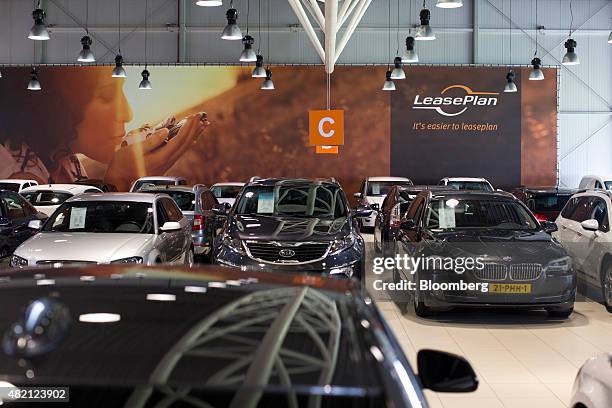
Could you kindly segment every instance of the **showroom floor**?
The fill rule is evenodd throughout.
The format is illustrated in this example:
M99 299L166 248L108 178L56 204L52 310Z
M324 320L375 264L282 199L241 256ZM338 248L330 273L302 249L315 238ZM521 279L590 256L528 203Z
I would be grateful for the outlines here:
M441 313L430 319L417 318L409 307L405 313L390 299L373 293L378 305L395 333L412 365L416 367L416 353L419 349L431 348L452 352L466 357L475 369L480 379L479 389L473 394L439 394L426 392L431 407L456 408L470 407L503 408L565 408L569 402L572 384L579 368L589 357L612 350L612 319L603 306L581 295L569 320L550 320L544 312L515 312L504 310L461 310ZM368 260L373 258L372 244L368 243ZM365 240L371 242L372 236L364 233ZM370 293L372 289L367 282Z

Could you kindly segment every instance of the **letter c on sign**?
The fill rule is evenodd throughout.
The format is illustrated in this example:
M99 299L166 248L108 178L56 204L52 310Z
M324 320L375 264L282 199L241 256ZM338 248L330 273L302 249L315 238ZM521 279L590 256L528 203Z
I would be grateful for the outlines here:
M332 125L336 122L331 118L329 117L323 117L319 122L319 124L318 129L319 133L322 137L329 138L333 136L335 132L333 129L328 132L325 131L324 128L325 123L328 123Z

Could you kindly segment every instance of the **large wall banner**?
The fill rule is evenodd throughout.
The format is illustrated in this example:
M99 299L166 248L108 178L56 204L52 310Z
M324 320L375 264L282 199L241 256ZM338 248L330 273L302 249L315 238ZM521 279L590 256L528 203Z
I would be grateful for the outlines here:
M332 77L331 108L344 111L344 143L335 154L317 154L309 139L309 111L325 109L326 96L325 77L323 67L273 67L275 91L260 90L261 80L250 78L251 67L149 67L153 90L138 90L141 67L128 67L128 79L111 78L112 67L43 67L37 69L42 91L27 91L30 68L3 68L0 83L0 178L34 178L42 182L70 182L80 178L102 179L125 189L138 177L149 175L172 175L186 177L190 183L213 183L221 181L245 181L252 177L336 177L349 193L356 191L363 176L403 175L412 178L416 183L433 182L446 175L490 177L497 186L514 186L526 181L540 185L554 185L556 172L556 73L545 69L546 81L524 81L525 74L517 72L518 94L498 93L503 87L504 70L494 68L406 67L407 80L397 81L398 92L381 91L386 67L337 67ZM165 128L199 112L206 112L209 124L201 135L189 125L168 141Z

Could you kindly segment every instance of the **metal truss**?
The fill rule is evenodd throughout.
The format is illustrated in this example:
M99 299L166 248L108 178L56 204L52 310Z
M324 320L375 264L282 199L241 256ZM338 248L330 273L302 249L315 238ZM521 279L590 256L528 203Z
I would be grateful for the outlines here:
M310 374L313 379L311 386L326 386L332 380L337 360L341 327L340 317L335 303L313 289L306 287L290 287L254 292L226 305L192 327L165 355L151 374L148 386L136 388L124 407L144 407L155 390L163 396L155 406L160 408L170 406L176 401L196 407L213 408L211 404L192 395L190 387L174 387L170 386L173 371L182 359L201 359L203 365L208 360L224 361L223 368L202 381L202 388L230 387L237 389L229 407L236 408L253 408L257 406L264 392L265 387L269 385L286 389L287 407L298 408L297 394L292 390L292 376ZM308 406L314 408L320 406L321 395L310 395L308 399ZM298 342L306 347L292 348L292 342L287 340L288 334L300 336ZM303 353L301 349L315 349L314 353Z

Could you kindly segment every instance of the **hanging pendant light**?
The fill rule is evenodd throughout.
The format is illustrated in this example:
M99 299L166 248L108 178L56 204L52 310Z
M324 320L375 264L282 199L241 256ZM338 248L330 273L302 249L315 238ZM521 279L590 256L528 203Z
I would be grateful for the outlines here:
M268 69L270 68L266 69L266 78L263 82L260 88L260 89L265 90L273 90L275 89L274 84L272 80L272 73L270 69Z
M139 85L139 89L144 90L152 90L152 85L149 78L150 77L150 73L147 68L148 58L148 0L145 0L145 68L141 73L142 79Z
M399 80L407 78L406 77L405 73L402 67L402 58L400 57L395 57L394 60L394 68L392 71L391 75L391 79L395 80Z
M544 80L544 75L541 69L541 61L538 57L534 57L531 62L533 69L530 74L528 79L531 80Z
M385 91L395 91L396 89L395 85L391 77L391 72L392 71L388 70L386 72L386 79L383 85L382 90Z
M564 44L567 51L564 56L562 60L562 65L576 65L580 64L579 58L575 51L576 45L577 47L577 43L574 39L570 38Z
M225 40L242 40L243 36L241 31L237 24L238 13L236 9L231 8L227 10L226 15L227 21L228 23L224 29L221 38Z
M463 6L463 0L437 0L437 2L436 7L443 8L458 8Z
M123 66L123 59L121 55L117 55L115 58L115 63L116 65L112 72L112 77L119 78L126 78L127 74Z
M43 41L50 39L49 33L46 26L44 21L46 14L43 9L40 8L40 1L39 1L36 9L32 12L32 16L34 20L34 24L31 29L29 33L28 38L32 40Z
M415 38L411 36L407 36L409 37L406 37L406 50L402 57L402 62L405 63L415 63L419 62L419 58L417 53L414 48L415 48Z
M144 90L150 90L152 89L152 85L149 79L151 73L147 70L146 66L145 68L140 75L142 75L142 79L139 85L139 89Z
M504 88L504 92L506 93L510 93L517 92L517 87L514 81L515 75L511 69L507 74L506 77L507 82Z
M243 37L242 41L244 45L244 49L240 56L240 62L254 62L258 59L252 47L254 41L253 37L247 34L247 35Z
M197 0L196 3L197 6L208 7L215 7L222 6L222 0Z
M252 73L252 77L255 78L265 78L266 76L266 71L263 67L263 56L261 55L257 55L256 58L256 66L253 71Z
M31 77L27 87L28 90L35 91L40 91L42 88L41 84L38 79L36 68L33 68L31 72Z
M417 31L415 35L415 39L420 41L427 40L435 40L436 38L435 34L432 29L429 23L430 21L431 15L430 11L426 8L425 8L420 11L420 22L421 24L417 27Z
M95 62L95 58L93 53L91 49L92 41L90 37L87 35L81 38L82 49L77 58L78 62Z

